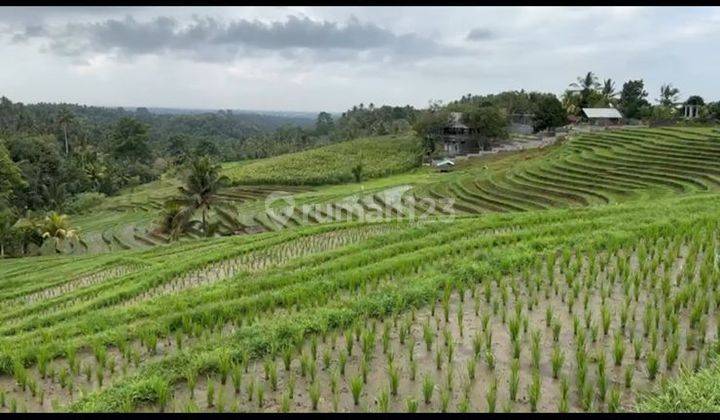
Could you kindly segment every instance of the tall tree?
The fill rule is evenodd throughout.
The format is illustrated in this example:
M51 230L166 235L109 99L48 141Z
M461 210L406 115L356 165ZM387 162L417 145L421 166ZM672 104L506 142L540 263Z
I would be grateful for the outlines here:
M508 138L508 120L505 112L498 108L493 106L483 106L475 109L463 115L463 121L471 130L478 144L484 150L488 150L497 140Z
M192 140L189 136L183 134L171 135L165 150L165 154L176 164L181 164L186 161L190 150L189 146Z
M226 218L230 216L226 213L230 204L218 195L221 188L226 187L229 183L229 179L225 176L220 175L221 166L213 163L209 157L205 156L195 159L191 162L188 175L185 180L185 185L179 187L180 196L169 201L168 206L176 205L181 207L175 216L172 223L173 227L187 226L197 210L201 212L201 222L202 230L205 236L210 236L210 228L208 216L211 209L218 213L225 213Z
M211 140L207 138L203 138L196 147L194 151L197 156L209 156L214 158L220 156L221 154L220 150L216 144Z
M75 116L67 107L63 107L60 111L57 120L58 124L62 127L64 136L65 153L66 157L69 153L68 125L75 121Z
M588 72L585 76L578 77L576 81L570 84L571 87L580 88L580 104L579 104L581 108L589 107L591 104L590 102L592 94L598 90L600 86L598 82L597 76L592 72Z
M644 89L644 83L642 79L638 80L630 80L625 83L621 92L619 104L623 113L626 118L641 118L644 110L649 109L650 105L645 98L649 95Z
M663 84L660 89L660 96L657 101L660 105L668 107L673 106L679 99L679 90L671 85L673 84Z
M14 225L15 234L20 250L21 255L26 255L29 245L36 245L37 247L41 247L44 241L41 230L41 222L31 218L22 218Z
M16 214L8 208L0 209L0 258L4 258L7 246L13 242L15 234L14 226L18 219Z
M606 106L614 105L616 100L617 94L615 90L615 84L612 79L608 78L609 79L604 80L602 87L600 91L600 94L604 103L603 105Z
M26 183L23 178L20 170L16 164L11 158L9 153L4 144L0 141L0 208L4 205L3 203L9 200L15 189L26 186Z
M133 160L143 162L148 162L151 158L151 153L149 144L148 126L131 117L124 117L115 124L112 135L114 157L123 160Z
M315 125L315 130L316 134L321 135L325 135L330 134L334 130L335 126L334 121L330 113L324 112L320 112L317 117Z
M562 126L567 124L567 113L561 102L555 96L547 96L540 99L537 105L537 109L533 117L533 130L537 132Z
M449 114L437 108L434 110L429 110L422 113L413 126L413 128L418 136L422 139L422 146L425 156L430 157L435 151L436 147L436 143L440 138L441 129L449 123Z

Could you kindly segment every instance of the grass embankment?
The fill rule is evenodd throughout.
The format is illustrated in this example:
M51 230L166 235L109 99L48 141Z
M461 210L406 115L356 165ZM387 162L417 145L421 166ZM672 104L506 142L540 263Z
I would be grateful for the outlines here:
M268 158L255 161L226 164L223 169L234 183L247 185L262 184L301 185L317 185L347 183L355 180L352 170L357 164L362 163L362 175L364 179L376 178L407 171L420 165L420 151L418 138L411 134L362 138L326 146L315 149Z

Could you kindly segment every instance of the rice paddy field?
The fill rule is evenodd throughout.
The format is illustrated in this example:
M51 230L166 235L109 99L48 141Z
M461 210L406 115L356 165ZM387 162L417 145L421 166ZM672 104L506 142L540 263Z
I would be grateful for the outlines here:
M714 128L627 129L580 135L551 147L460 162L455 172L440 175L426 168L358 184L327 186L294 192L298 203L329 202L358 214L347 196L373 197L380 208L395 207L391 220L363 221L358 217L277 225L260 233L137 246L96 253L3 260L0 267L0 412L44 411L99 412L512 412L720 411L718 358L720 329L720 134ZM452 207L431 211L422 197L453 199ZM239 208L253 212L261 198L247 199ZM151 202L150 191L136 191L136 203ZM409 218L409 206L428 217Z

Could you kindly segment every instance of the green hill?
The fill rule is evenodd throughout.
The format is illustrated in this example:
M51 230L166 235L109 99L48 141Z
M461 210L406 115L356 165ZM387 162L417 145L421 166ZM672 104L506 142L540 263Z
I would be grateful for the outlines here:
M351 169L361 162L363 167L362 173L364 179L381 177L406 171L420 165L420 152L418 140L410 134L397 136L393 135L357 139L314 149L255 161L230 164L225 165L225 172L235 184L256 184L308 185L334 184L351 182L355 180Z

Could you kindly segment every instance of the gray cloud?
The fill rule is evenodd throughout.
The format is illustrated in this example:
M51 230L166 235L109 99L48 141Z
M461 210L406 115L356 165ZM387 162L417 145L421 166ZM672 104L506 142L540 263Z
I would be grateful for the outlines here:
M513 7L290 7L119 7L3 8L0 14L0 43L2 94L23 102L60 101L107 105L343 111L357 102L425 106L430 98L449 100L469 92L481 94L511 89L542 90L559 94L578 76L590 70L621 85L625 80L643 78L653 98L662 83L674 83L684 96L698 92L709 102L720 99L720 83L711 83L720 64L720 55L714 54L720 29L720 8L672 7L517 8ZM693 62L692 67L678 70L680 63Z
M24 28L23 32L17 33L13 36L12 41L15 42L22 42L27 40L31 38L44 36L48 35L44 27L37 25L29 25Z
M47 28L36 26L26 26L24 32L16 33L13 42L25 42L34 38L46 41L45 50L64 56L79 57L94 53L114 53L128 57L145 54L160 54L174 52L201 61L231 61L241 53L276 51L285 56L297 56L298 50L311 51L318 58L332 60L364 52L377 56L386 53L396 57L441 55L458 51L455 47L447 47L412 33L398 34L371 23L363 23L352 16L344 25L326 20L313 20L306 17L289 16L285 21L264 22L257 20L238 19L227 23L211 17L196 18L184 26L175 19L163 16L144 22L138 21L130 15L121 20L111 19L95 23L68 23L61 27Z
M495 34L491 31L487 29L483 28L474 28L467 34L466 39L472 41L483 41L491 39L495 37Z

